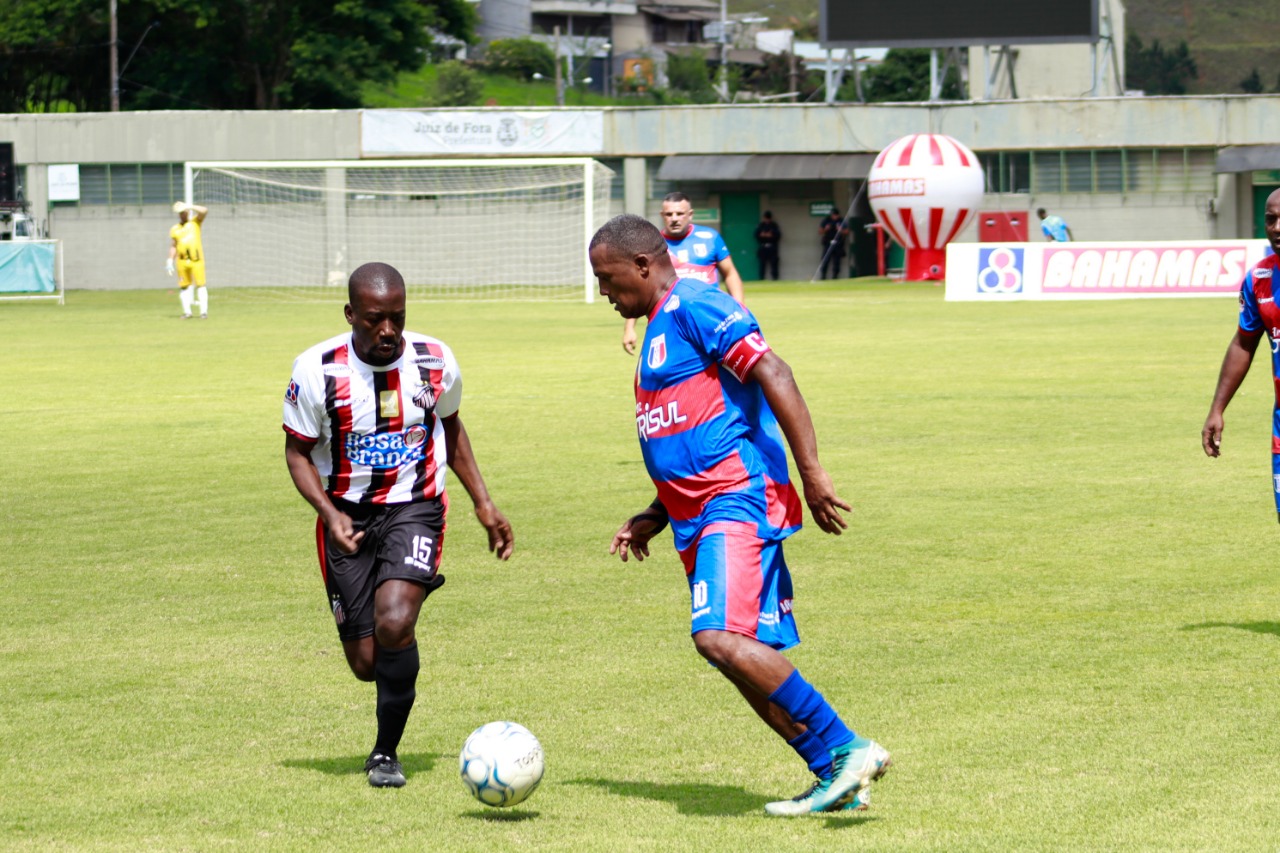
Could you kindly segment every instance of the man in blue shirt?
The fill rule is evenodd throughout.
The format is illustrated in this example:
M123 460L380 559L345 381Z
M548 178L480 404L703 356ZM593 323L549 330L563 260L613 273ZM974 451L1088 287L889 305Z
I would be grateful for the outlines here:
M1045 236L1052 242L1067 242L1073 240L1071 230L1063 218L1056 215L1048 215L1046 209L1041 208L1037 210L1037 214L1041 221L1041 229Z

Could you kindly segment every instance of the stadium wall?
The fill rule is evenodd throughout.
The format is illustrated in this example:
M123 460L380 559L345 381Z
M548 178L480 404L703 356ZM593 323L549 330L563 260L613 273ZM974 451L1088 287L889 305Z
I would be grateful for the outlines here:
M988 195L983 208L1033 211L1041 205L1066 218L1080 239L1195 239L1254 236L1252 174L1211 176L1213 152L1225 146L1274 144L1273 123L1280 97L1230 96L1047 99L1016 101L881 105L757 105L603 109L603 149L574 152L599 157L621 174L611 210L655 215L661 195L675 187L657 180L657 166L672 155L775 155L875 153L902 135L919 132L949 133L979 152L1014 152L1199 149L1201 184L1181 192L1048 193L1004 192ZM345 111L191 111L0 116L0 141L11 141L33 217L47 223L49 236L64 239L67 284L72 288L172 287L163 270L172 197L136 204L48 203L45 185L48 165L180 164L191 160L358 160L362 154L361 110ZM844 206L857 194L858 179L775 179L754 184L738 180L701 180L689 184L698 206L718 210L725 192L758 192L761 209L772 209L787 235L783 247L783 275L804 278L816 267L819 248L809 203L825 200ZM740 257L738 266L754 277L754 257ZM216 287L218 258L209 258L211 282ZM212 210L207 228L216 230L219 212ZM960 239L977 239L971 228Z

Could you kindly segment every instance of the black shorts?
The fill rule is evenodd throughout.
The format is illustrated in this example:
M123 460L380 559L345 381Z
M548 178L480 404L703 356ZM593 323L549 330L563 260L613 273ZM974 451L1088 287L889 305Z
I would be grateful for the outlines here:
M437 498L419 502L385 505L359 505L339 500L334 501L335 506L352 518L354 529L365 534L356 553L347 555L333 545L322 523L317 519L317 544L322 576L340 639L344 641L364 638L374 634L374 597L377 587L386 580L399 579L426 585L437 573L445 528L446 502Z

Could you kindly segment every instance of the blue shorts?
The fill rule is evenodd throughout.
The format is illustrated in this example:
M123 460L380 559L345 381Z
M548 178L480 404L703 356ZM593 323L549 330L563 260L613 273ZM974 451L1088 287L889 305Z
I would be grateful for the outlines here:
M1275 502L1278 515L1280 515L1280 454L1272 454L1273 485Z
M755 524L718 522L707 526L693 545L680 553L685 566L691 597L691 635L706 630L721 630L750 637L779 650L790 648L800 642L792 610L793 590L791 578L783 557L782 541L758 538Z

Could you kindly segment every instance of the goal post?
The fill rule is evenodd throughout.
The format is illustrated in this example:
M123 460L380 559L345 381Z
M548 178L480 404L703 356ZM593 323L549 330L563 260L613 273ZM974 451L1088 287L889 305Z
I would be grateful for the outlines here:
M411 298L499 300L594 300L595 288L587 251L590 238L607 217L613 172L592 158L522 158L325 161L195 161L184 164L185 200L210 208L202 233L211 287L272 300L344 299L348 273L363 263L381 260L401 270Z
M19 239L0 242L0 301L15 300L54 300L59 304L65 304L62 241L46 239L35 240Z

